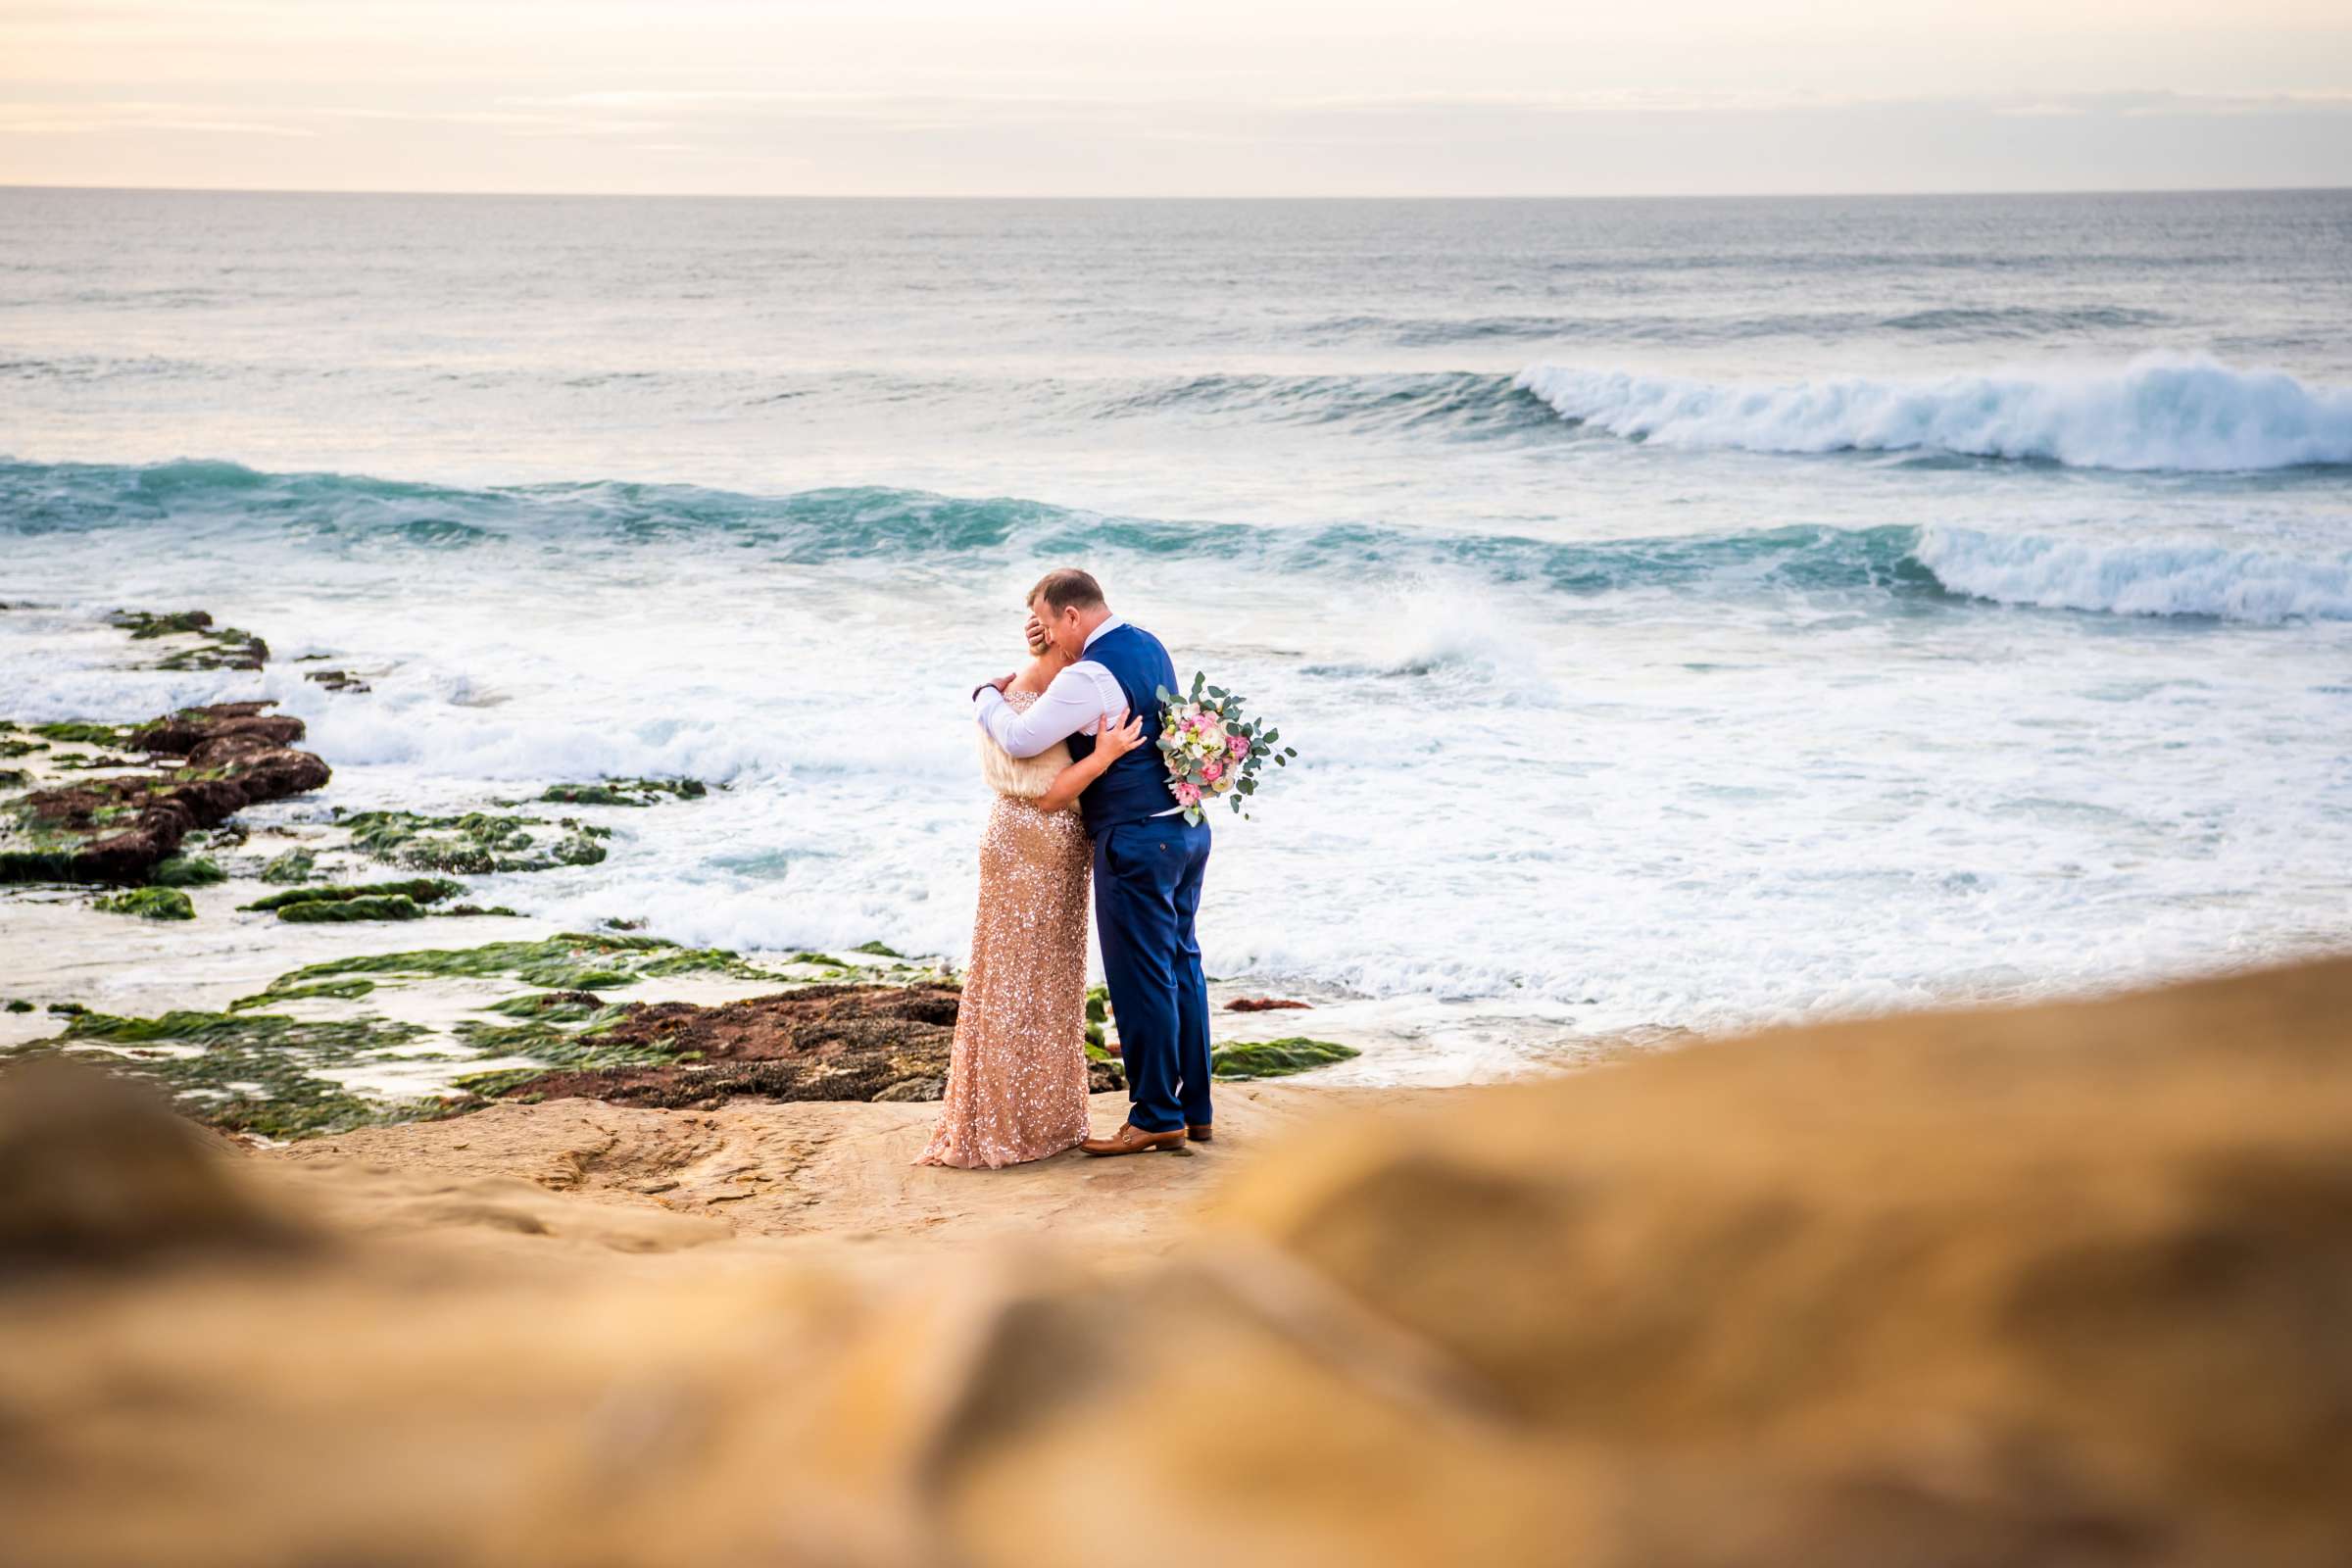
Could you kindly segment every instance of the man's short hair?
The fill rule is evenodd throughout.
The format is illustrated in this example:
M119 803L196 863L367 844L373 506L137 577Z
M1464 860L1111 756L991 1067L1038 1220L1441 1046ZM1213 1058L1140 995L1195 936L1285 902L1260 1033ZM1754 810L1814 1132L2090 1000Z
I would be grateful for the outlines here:
M1058 568L1046 574L1031 590L1027 602L1033 606L1042 599L1051 613L1057 615L1070 609L1088 610L1104 606L1105 598L1098 580L1086 571L1075 568Z

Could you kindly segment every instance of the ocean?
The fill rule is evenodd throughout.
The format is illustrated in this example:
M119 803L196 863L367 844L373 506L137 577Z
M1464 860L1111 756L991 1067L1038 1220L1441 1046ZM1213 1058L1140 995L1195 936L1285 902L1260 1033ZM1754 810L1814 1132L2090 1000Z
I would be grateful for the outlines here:
M623 826L605 864L485 879L483 902L761 953L872 942L958 958L968 945L982 794L964 694L1017 660L1022 590L1048 565L1083 564L1192 670L1244 692L1300 753L1246 820L1220 816L1200 932L1213 975L1387 1020L1358 1078L1431 1082L1505 1077L1584 1042L1934 1004L2069 994L2346 947L2352 917L2352 192L1665 201L1150 202L676 200L165 193L0 190L0 599L40 609L0 615L0 713L24 722L267 695L306 720L343 806L472 807L548 779L686 773L727 788ZM57 625L118 607L204 609L272 644L266 671L138 672ZM363 674L370 691L331 693L300 678L305 654Z

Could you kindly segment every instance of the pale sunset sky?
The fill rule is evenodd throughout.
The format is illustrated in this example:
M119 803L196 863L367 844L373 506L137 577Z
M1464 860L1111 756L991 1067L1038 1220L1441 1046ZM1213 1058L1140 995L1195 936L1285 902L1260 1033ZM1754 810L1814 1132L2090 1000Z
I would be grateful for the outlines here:
M2352 184L2352 5L2339 0L1833 0L1804 6L1719 0L1207 0L1147 5L1110 0L800 4L787 0L0 0L0 183L308 189L859 195L1544 195L2072 189Z

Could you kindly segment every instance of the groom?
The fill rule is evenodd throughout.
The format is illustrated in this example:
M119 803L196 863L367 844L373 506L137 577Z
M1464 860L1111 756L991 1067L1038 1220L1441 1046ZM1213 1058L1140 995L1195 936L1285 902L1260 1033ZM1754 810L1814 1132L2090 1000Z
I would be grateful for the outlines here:
M1012 757L1029 758L1065 739L1075 760L1091 754L1096 733L1141 715L1143 744L1117 758L1080 796L1081 818L1092 841L1096 924L1132 1103L1128 1119L1113 1137L1089 1139L1080 1146L1090 1155L1122 1155L1208 1141L1212 1134L1207 996L1195 924L1210 844L1209 828L1186 820L1170 790L1156 742L1161 729L1158 691L1179 686L1171 659L1157 638L1111 613L1097 579L1082 570L1063 568L1048 573L1029 594L1029 609L1045 634L1072 662L1026 711L1014 709L1001 694L1010 675L973 692L978 720Z

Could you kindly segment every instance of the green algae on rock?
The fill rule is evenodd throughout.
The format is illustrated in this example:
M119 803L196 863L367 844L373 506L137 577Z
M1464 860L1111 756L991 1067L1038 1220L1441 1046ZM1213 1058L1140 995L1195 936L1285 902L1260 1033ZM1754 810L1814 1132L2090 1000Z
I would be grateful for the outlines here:
M153 666L159 670L262 669L270 654L262 638L232 627L216 627L209 612L199 610L172 612L118 611L108 617L111 624L129 632L133 640L149 640L172 636L193 636L199 640L194 646L174 650Z
M160 887L143 887L98 898L94 906L102 911L162 920L191 920L195 918L195 909L187 895L175 888Z
M294 848L266 862L260 873L261 881L274 885L300 884L307 881L316 868L316 856L311 850Z
M651 807L663 799L686 800L705 798L709 788L703 781L690 778L627 778L579 783L561 783L549 786L538 799L542 803L635 808Z
M276 909L277 918L288 923L345 923L349 922L416 920L425 917L425 909L409 897L396 895L366 895L340 900L307 901L286 906Z
M133 727L76 720L44 723L31 726L31 732L53 743L88 745L119 750L132 746Z
M564 817L551 823L541 817L473 812L456 816L436 816L402 810L378 810L337 815L339 824L351 832L353 848L378 860L413 869L460 874L547 870L559 865L589 865L601 862L608 854L600 841L611 837L611 830Z
M318 916L296 917L284 913L289 907L305 904L348 902L365 898L400 896L419 905L432 904L465 892L463 884L444 878L419 878L356 885L324 885L298 887L238 906L241 910L280 912L281 918L323 918Z
M421 978L514 978L532 986L574 991L629 985L645 979L699 972L764 981L777 977L724 949L688 949L661 939L607 933L566 933L537 941L504 941L465 949L423 950L351 956L316 963L277 978L269 990L273 994L310 981L358 974Z
M414 1045L426 1032L418 1025L369 1018L318 1021L271 1015L174 1010L150 1019L86 1012L75 1017L58 1040L69 1045L109 1047L103 1062L116 1070L154 1080L175 1095L181 1111L220 1129L288 1139L441 1114L447 1109L438 1102L375 1102L318 1073L356 1065Z
M279 991L267 992L234 1000L228 1005L228 1011L236 1012L302 1000L356 1000L368 996L376 989L375 982L363 978L292 986Z
M66 882L76 880L76 858L74 850L63 848L0 851L0 883Z
M185 887L217 884L227 880L227 875L217 862L205 857L178 855L162 859L149 873L149 885L163 887Z
M198 634L213 626L213 618L209 612L199 610L170 612L118 610L108 617L110 623L128 632L134 640L148 640L168 635Z
M568 1040L580 1063L501 1086L500 1094L545 1098L589 1098L626 1104L674 1108L747 1097L786 1100L936 1101L943 1091L960 995L954 987L932 986L816 985L711 1006L681 1003L631 1003L594 1013ZM531 1042L528 1033L551 1026L529 1021L507 1030L477 1033L474 1040L546 1059L564 1045ZM545 1005L551 1015L578 1006L579 999L559 999Z
M1299 1037L1289 1037L1273 1041L1232 1044L1216 1048L1211 1054L1212 1075L1219 1080L1240 1081L1291 1075L1360 1056L1360 1051L1342 1044Z

